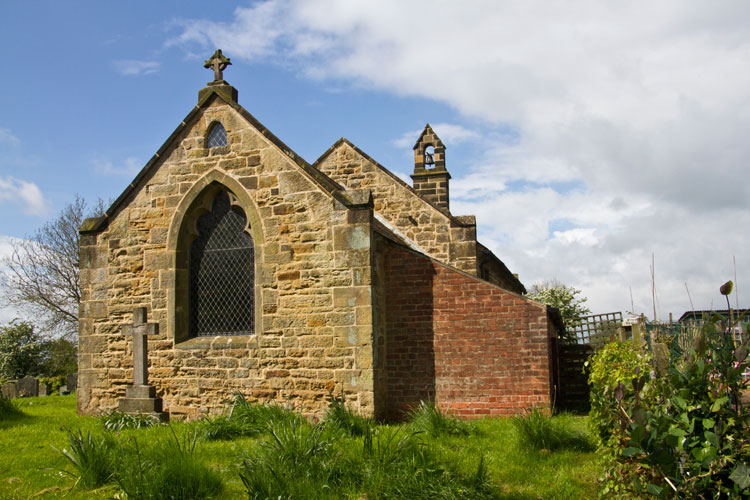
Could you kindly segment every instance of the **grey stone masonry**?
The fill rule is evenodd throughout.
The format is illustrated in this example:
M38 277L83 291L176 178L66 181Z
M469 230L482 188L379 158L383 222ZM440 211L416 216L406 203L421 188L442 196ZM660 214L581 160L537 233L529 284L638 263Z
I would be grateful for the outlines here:
M125 398L121 398L118 403L119 410L125 413L134 414L154 414L162 420L167 420L168 415L162 412L163 404L161 398L156 397L155 387L148 385L148 358L147 335L158 335L158 323L147 323L147 308L139 307L133 312L133 325L122 325L122 332L126 335L132 335L133 339L134 377L134 383L126 388Z
M39 382L37 378L31 377L25 377L17 381L17 389L19 397L35 397L39 395Z

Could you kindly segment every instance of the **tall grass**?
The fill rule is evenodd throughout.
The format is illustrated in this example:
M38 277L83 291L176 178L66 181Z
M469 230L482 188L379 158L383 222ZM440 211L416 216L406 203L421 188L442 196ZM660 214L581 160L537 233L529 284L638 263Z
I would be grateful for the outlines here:
M118 431L126 429L138 429L150 427L161 424L161 420L156 415L145 415L140 413L133 415L116 410L100 417L103 427L107 430L112 431Z
M302 417L280 406L264 404L255 404L248 402L242 394L236 394L233 398L229 413L202 419L196 422L195 426L198 438L202 440L228 440L241 437L255 436L267 432L271 423L286 421L300 421Z
M0 421L6 420L10 420L24 415L15 401L0 394Z
M409 426L416 431L423 432L432 437L447 435L469 435L472 431L472 425L465 421L460 420L443 412L431 401L421 401L419 405L411 410L408 415Z
M536 408L530 410L526 410L523 414L512 417L512 422L517 432L521 445L531 449L551 451L562 449L567 449L583 451L590 451L594 448L587 434L574 430L564 422L565 416L552 417L546 409Z
M89 430L84 437L83 432L79 429L77 433L67 429L68 441L68 446L61 451L56 449L60 453L72 464L74 471L68 473L77 479L75 485L88 489L99 487L111 481L113 476L115 443L111 436L104 436L100 437L92 435Z
M169 439L160 441L145 451L141 450L135 437L128 445L121 446L121 452L114 478L128 500L197 500L217 497L224 490L220 475L206 466L195 454L196 436L186 434L180 439L170 426L171 432Z
M367 430L372 427L373 423L372 419L366 418L356 414L345 405L344 396L337 398L333 393L329 393L331 400L325 419L328 426L333 429L337 429L351 436L363 436Z

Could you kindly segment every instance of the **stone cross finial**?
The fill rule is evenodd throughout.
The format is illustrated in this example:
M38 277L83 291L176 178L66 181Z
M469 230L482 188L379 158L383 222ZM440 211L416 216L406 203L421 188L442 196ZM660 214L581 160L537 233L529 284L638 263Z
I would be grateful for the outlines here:
M230 59L224 56L221 50L217 49L211 58L205 61L204 68L211 68L214 72L214 82L223 82L223 72L229 64L231 65Z
M148 379L147 335L154 335L158 334L158 323L147 323L147 310L145 307L135 308L133 315L133 325L122 325L123 334L133 336L134 376L134 386L147 385Z

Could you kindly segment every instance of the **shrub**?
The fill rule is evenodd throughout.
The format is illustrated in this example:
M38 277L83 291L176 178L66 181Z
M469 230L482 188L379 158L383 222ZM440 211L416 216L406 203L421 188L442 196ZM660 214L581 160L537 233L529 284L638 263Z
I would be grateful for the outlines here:
M552 417L546 409L535 408L525 412L521 415L512 417L512 422L518 434L520 443L524 446L532 449L552 451L560 449L571 449L585 451L592 449L587 436L564 425L560 417Z
M113 455L115 444L109 436L99 437L93 436L89 430L85 437L79 428L77 434L67 429L69 449L64 447L62 451L55 449L60 453L74 466L74 472L69 474L77 478L75 485L88 489L102 486L111 480L113 473Z
M127 414L116 409L102 416L100 420L104 428L109 431L117 431L127 429L138 429L152 427L162 423L160 419L154 415L145 415L139 413L135 415Z
M471 425L447 414L438 409L434 402L428 401L421 401L419 405L410 411L408 417L409 425L413 430L423 432L430 436L436 437L443 435L467 435L471 433L472 429Z
M62 375L54 375L56 376L44 377L39 377L39 385L46 385L48 389L47 394L51 395L58 394L61 387L67 383L66 376Z
M589 414L589 429L596 442L598 448L602 450L611 449L610 440L615 429L619 427L619 417L611 410L617 406L615 395L616 389L623 384L627 395L634 395L634 390L630 382L637 377L646 375L650 369L650 357L639 353L631 341L622 342L616 341L608 344L600 350L585 364L589 371L590 400L591 406Z

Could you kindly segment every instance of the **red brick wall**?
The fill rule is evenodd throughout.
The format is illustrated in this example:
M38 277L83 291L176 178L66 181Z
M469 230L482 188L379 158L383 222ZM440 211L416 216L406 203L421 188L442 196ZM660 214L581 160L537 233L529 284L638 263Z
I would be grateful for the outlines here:
M446 266L390 242L385 246L386 328L386 416L395 420L422 399L434 399L440 408L460 416L473 417L516 414L525 408L551 405L551 379L549 339L555 332L548 319L546 307Z

